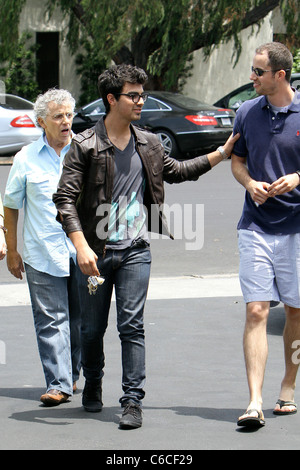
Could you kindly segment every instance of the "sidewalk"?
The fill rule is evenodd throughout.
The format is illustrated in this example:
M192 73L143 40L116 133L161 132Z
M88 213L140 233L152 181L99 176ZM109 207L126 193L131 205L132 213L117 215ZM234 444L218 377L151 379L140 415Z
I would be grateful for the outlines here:
M196 298L211 297L228 297L236 295L240 295L239 281L237 275L219 276L215 276L210 276L197 277L191 276L160 278L151 278L147 300L170 299ZM8 284L0 284L0 291L1 307L9 306L30 305L30 301L28 289L26 282L15 282Z
M79 390L68 403L54 408L45 408L38 400L44 390L44 379L38 354L27 287L25 282L0 285L1 314L0 344L5 346L5 361L0 362L0 449L102 450L106 453L145 450L151 451L166 450L188 454L188 450L247 450L300 449L300 414L278 417L271 413L276 401L283 373L282 331L284 322L283 307L279 306L272 310L268 328L269 354L264 389L264 410L267 426L255 432L246 432L236 426L236 421L247 405L248 395L242 347L242 339L244 324L244 307L237 276L204 276L206 277L152 278L145 313L147 375L143 428L124 432L117 427L121 412L118 402L121 392L120 346L115 324L115 308L113 303L108 331L105 338L106 360L103 395L104 407L101 413L93 414L86 413L81 406L81 393L84 382L82 377L79 381Z

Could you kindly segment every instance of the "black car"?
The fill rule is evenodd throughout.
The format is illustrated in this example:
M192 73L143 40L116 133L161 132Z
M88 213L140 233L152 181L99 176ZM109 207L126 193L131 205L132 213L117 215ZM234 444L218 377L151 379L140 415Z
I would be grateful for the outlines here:
M188 158L207 151L216 149L219 145L223 145L232 132L235 113L231 110L218 108L180 94L168 92L147 92L148 98L143 107L140 120L134 123L153 132L158 135L164 147L167 154L175 158ZM76 133L80 132L90 127L94 126L100 117L105 114L105 108L102 99L99 99L77 110L77 113L74 118L72 129Z
M258 96L254 88L252 81L234 90L213 104L215 105L213 106L229 108L235 111L240 107L243 102L254 98ZM296 89L300 89L300 73L294 73L291 76L290 84Z

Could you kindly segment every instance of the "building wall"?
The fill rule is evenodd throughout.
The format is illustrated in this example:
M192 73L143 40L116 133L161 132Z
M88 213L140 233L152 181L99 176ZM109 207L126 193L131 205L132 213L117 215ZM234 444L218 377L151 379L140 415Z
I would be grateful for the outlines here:
M250 69L255 48L259 45L273 40L273 32L282 32L282 22L278 8L267 16L260 28L254 25L254 35L251 27L242 32L242 53L237 65L233 68L232 54L234 45L232 41L215 49L207 61L201 49L194 52L194 66L192 76L188 79L183 91L187 95L212 104L227 93L249 81ZM20 22L20 32L26 30L44 32L57 31L64 32L67 26L67 18L63 18L61 11L57 9L51 19L46 21L44 13L47 0L28 0L22 12ZM59 87L68 89L77 100L80 94L80 79L76 73L74 58L70 55L66 42L62 39L63 35L61 33L59 75Z
M212 104L236 88L249 82L250 71L254 54L255 48L259 45L273 40L272 12L266 18L260 28L254 26L254 35L251 26L241 33L242 51L239 61L234 68L232 58L231 58L234 46L233 41L220 46L213 51L208 60L206 60L201 49L194 52L193 67L193 75L188 79L183 91L184 94L198 99L201 101Z
M75 58L70 55L66 42L63 38L63 32L65 32L68 22L67 18L63 18L61 11L57 9L50 20L45 19L45 12L47 0L27 0L26 5L22 11L19 25L20 33L26 30L34 32L60 32L60 49L59 72L59 82L58 87L68 89L75 98L78 99L80 92L80 79L76 73Z

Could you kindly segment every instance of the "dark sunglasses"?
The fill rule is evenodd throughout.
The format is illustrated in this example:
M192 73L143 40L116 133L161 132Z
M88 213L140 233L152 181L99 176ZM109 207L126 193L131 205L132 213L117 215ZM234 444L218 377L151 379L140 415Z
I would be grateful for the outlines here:
M280 70L284 70L284 69L268 70L264 70L260 68L254 68L252 65L251 70L251 71L255 73L257 76L261 77L264 73L269 72L274 72L274 73ZM286 72L287 71L291 69L285 69Z
M116 95L121 95L129 97L132 99L133 103L137 104L140 100L142 98L145 103L148 97L148 94L144 93L143 94L133 93L116 93Z

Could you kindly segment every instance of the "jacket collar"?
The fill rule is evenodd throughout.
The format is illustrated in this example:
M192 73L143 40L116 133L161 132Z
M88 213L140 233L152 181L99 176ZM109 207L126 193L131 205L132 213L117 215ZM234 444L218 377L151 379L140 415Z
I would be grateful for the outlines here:
M113 146L108 137L104 123L105 116L101 117L95 126L95 131L98 137L99 137L98 142L98 150L101 151L105 150L109 148L114 147ZM130 124L131 131L134 136L136 142L143 145L147 144L148 142L145 136L144 135L144 131L136 126L132 124Z

